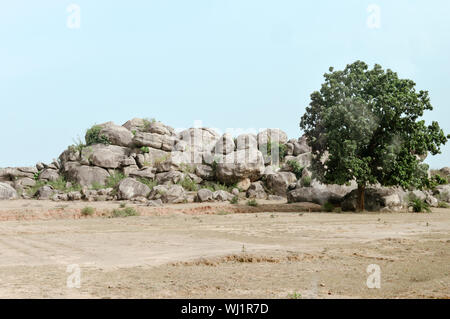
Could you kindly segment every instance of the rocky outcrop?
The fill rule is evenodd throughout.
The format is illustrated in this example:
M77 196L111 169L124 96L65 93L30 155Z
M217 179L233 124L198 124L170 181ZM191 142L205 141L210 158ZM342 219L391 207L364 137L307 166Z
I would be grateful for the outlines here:
M150 192L150 188L146 185L142 183L131 178L124 178L118 185L118 198L124 200L128 200L139 197L146 197L148 196Z
M5 200L14 199L18 197L16 190L13 187L6 183L0 182L0 200Z

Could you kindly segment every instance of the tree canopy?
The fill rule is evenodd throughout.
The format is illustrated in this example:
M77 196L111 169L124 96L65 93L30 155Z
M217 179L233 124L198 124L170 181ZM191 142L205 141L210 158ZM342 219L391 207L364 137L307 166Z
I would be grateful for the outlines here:
M352 180L357 181L359 191L359 208L364 210L364 190L366 185L379 183L384 186L421 187L427 182L427 165L421 163L420 157L425 156L428 152L434 155L440 153L440 146L446 143L450 135L446 136L436 121L427 126L421 118L425 110L433 110L427 91L416 91L414 81L407 79L400 79L397 74L389 69L385 71L378 63L371 69L363 61L357 61L336 72L331 66L328 73L324 74L325 81L320 90L312 93L310 105L301 119L300 126L304 131L309 144L312 148L312 166L313 176L324 183L341 185Z

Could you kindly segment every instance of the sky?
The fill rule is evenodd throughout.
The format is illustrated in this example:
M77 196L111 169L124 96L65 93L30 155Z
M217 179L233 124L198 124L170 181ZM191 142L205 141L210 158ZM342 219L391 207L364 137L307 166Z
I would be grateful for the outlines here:
M86 0L66 0L14 1L0 0L0 167L34 165L37 161L50 162L94 124L110 121L121 124L134 117L154 118L175 128L188 128L201 121L203 126L216 128L222 132L231 128L245 130L265 128L282 128L291 139L301 136L299 121L310 101L310 94L320 88L324 74L330 66L340 69L357 60L363 60L371 66L376 63L398 72L400 77L415 80L418 90L428 90L435 110L424 115L427 124L436 119L446 134L450 134L450 110L449 106L450 44L450 0L398 0L394 1L334 0L303 1L293 0L130 0L126 1ZM427 158L426 162L434 169L450 165L450 141L442 150L442 154Z

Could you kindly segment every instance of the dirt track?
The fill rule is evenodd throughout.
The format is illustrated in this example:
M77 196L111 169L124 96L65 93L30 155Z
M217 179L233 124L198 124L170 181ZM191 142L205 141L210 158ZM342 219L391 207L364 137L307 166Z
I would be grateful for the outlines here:
M450 210L437 209L431 214L393 213L389 214L317 213L315 205L302 207L283 213L287 206L279 203L259 207L247 214L234 214L250 208L223 204L189 204L159 208L136 207L145 216L122 218L108 218L100 216L110 209L118 207L118 203L71 203L70 205L43 201L9 201L0 203L0 257L0 298L201 298L205 297L218 298L289 298L295 294L304 298L389 297L421 298L425 297L450 298ZM381 268L381 289L368 289L366 285L368 264L378 264ZM71 264L78 264L81 270L81 288L67 288L67 266ZM99 216L86 218L79 215L81 208L88 205L96 207ZM300 214L294 210L307 211Z

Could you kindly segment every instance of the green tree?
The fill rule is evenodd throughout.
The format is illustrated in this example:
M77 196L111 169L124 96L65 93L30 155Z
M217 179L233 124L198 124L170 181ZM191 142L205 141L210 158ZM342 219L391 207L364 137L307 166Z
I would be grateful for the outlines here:
M421 164L420 157L429 152L434 155L440 153L440 146L446 143L450 135L446 136L436 121L427 126L424 120L420 120L425 110L433 110L427 91L416 91L414 81L406 79L400 79L397 74L389 69L385 71L377 63L370 71L367 64L360 60L346 66L343 71L334 71L332 66L324 76L325 80L320 90L312 93L310 105L301 119L300 126L304 131L309 144L312 148L312 169L314 177L325 183L341 185L354 179L358 185L358 210L364 210L364 194L367 185L379 183L384 186L421 187L426 184L428 165Z

